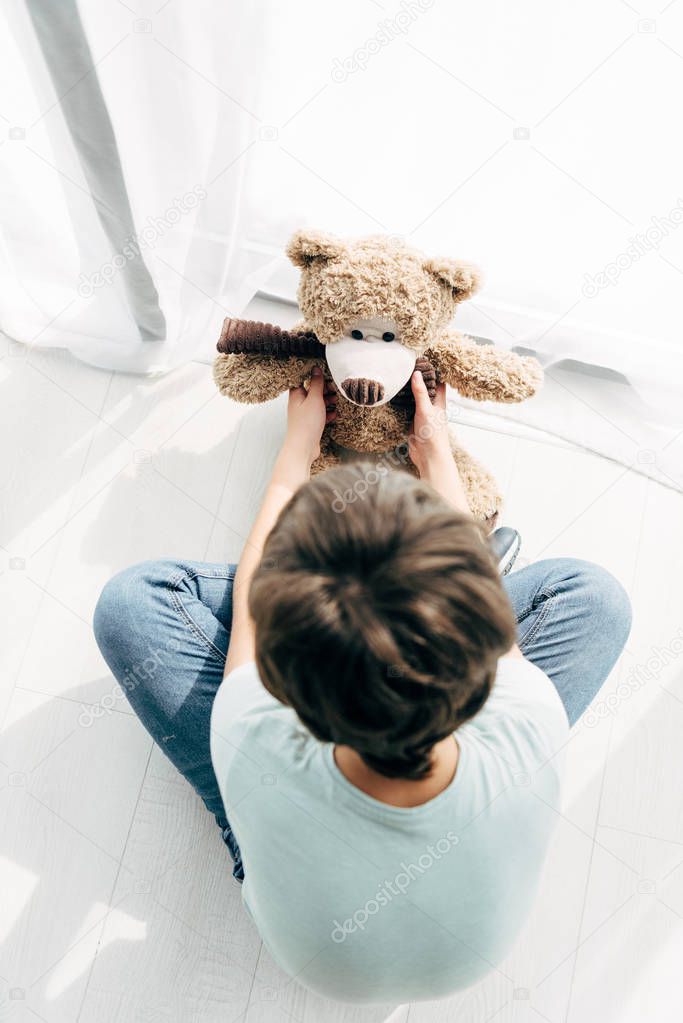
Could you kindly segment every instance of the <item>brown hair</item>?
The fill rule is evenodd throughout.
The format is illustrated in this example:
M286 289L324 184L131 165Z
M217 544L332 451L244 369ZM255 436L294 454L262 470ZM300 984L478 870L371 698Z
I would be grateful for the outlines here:
M407 474L360 462L336 468L314 478L297 492L283 510L268 539L250 588L250 609L256 628L256 661L263 684L281 702L292 707L310 732L320 740L351 746L373 770L392 777L421 778L430 773L432 747L481 709L490 692L498 658L515 643L515 619L482 531L474 520L451 509L431 487Z

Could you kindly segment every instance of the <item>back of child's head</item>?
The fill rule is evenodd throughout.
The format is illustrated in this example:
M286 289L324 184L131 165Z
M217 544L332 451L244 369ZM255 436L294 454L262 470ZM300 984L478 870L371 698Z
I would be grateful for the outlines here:
M300 489L285 508L267 541L250 589L250 610L255 622L257 667L265 687L283 703L292 707L313 735L323 741L351 746L373 770L388 776L420 779L430 773L430 749L478 711L490 694L498 659L515 643L515 619L480 527L469 517L455 512L432 488L401 471L382 472L369 463L352 463L320 475Z

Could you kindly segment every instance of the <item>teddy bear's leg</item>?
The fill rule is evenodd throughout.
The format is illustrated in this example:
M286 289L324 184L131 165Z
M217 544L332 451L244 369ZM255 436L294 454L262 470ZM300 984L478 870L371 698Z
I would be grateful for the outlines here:
M494 477L470 454L458 444L452 433L450 437L452 451L463 485L470 508L474 517L484 522L491 531L495 528L502 502L502 498Z
M330 436L325 430L321 436L320 447L320 454L313 462L311 468L311 476L315 475L328 469L341 464L341 459L335 448Z

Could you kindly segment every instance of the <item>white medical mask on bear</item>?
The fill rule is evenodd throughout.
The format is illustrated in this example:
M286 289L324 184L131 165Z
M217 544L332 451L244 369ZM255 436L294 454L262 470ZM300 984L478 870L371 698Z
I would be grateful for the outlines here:
M326 345L326 359L332 377L340 393L355 404L367 407L375 407L390 401L408 381L415 367L416 352L401 343L399 330L393 321L378 316L366 319L358 319L350 323L342 338Z

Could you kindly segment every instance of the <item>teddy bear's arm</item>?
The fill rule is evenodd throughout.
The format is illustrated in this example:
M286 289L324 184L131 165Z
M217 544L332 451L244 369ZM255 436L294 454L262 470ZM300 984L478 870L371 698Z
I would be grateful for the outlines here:
M437 380L453 386L462 396L476 400L490 400L507 403L519 402L534 395L542 384L543 371L536 359L519 355L488 344L481 345L461 335L453 334L445 337L429 348L425 354L436 370Z
M312 369L316 366L324 367L324 360L318 359L292 357L284 358L271 357L255 354L219 354L215 360L213 371L215 382L221 393L241 403L260 403L273 399L290 388L300 386L310 376Z

